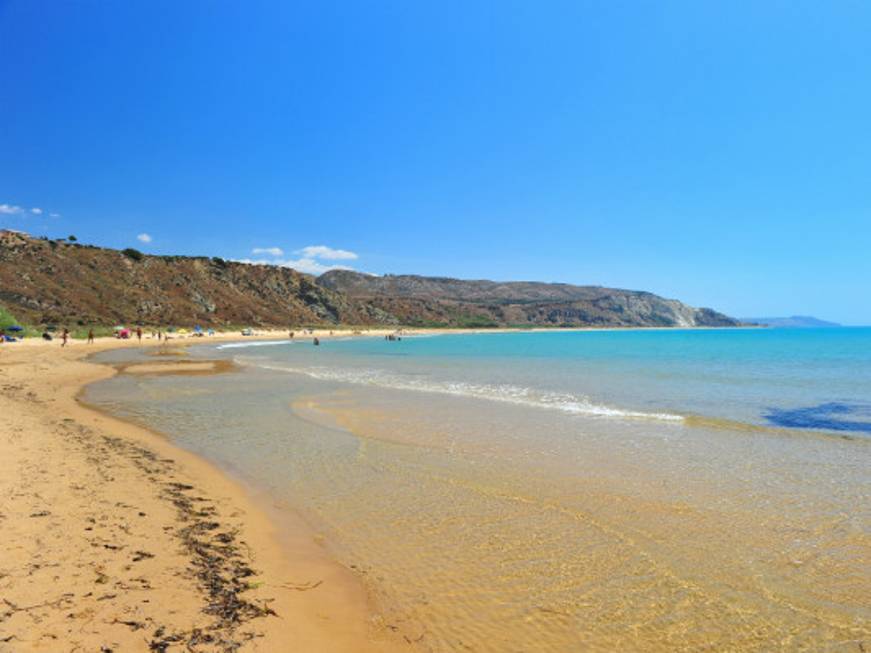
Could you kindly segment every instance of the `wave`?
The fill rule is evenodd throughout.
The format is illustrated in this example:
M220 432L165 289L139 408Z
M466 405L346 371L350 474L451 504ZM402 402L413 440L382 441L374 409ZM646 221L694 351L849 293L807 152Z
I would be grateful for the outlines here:
M217 350L244 348L281 345L286 344L293 344L292 340L287 339L283 340L256 341L248 342L243 342L223 344L216 347Z
M271 370L306 375L314 379L393 389L465 397L559 411L566 413L594 417L629 419L647 419L663 421L682 422L683 416L669 413L645 412L620 409L592 402L587 397L564 393L545 392L529 388L506 384L481 384L465 382L428 380L372 369L341 369L322 367L295 367L242 359L237 362Z

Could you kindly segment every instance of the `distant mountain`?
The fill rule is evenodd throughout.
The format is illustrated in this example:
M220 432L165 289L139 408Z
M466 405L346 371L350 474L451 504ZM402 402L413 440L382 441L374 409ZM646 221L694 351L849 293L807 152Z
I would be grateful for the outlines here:
M501 282L406 275L373 276L345 270L332 270L317 278L318 285L346 296L351 300L396 316L402 324L422 326L484 327L491 326L541 326L666 327L739 326L739 321L707 308L696 308L646 292L590 286L535 282Z
M773 327L782 328L821 328L819 327L832 328L841 327L842 325L834 322L826 321L810 316L793 316L789 317L748 318L740 318L741 322L751 324L756 324Z

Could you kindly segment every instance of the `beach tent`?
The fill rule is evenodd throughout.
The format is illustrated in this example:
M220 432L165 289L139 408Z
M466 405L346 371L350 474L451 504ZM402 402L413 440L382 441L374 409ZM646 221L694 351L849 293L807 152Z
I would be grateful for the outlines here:
M131 337L131 333L130 329L125 328L121 328L123 329L118 330L115 336L121 339L127 339Z

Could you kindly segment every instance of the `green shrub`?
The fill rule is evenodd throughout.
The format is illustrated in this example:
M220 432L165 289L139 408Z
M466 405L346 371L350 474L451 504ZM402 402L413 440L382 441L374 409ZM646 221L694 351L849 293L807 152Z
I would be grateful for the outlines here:
M0 306L0 328L4 328L18 324L17 320L7 310Z
M122 250L122 254L134 261L141 261L144 256L141 252L135 249L131 248L127 248Z

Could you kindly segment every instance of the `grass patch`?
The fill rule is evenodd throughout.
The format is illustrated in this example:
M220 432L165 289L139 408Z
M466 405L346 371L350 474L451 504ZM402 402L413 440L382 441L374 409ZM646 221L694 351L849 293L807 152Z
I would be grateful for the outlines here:
M39 335L39 331L28 325L19 322L8 310L1 306L0 307L0 329L5 329L11 326L19 325L24 328L24 332L10 333L8 335L15 337Z
M10 326L17 325L18 323L14 316L1 306L0 307L0 328L6 328Z

